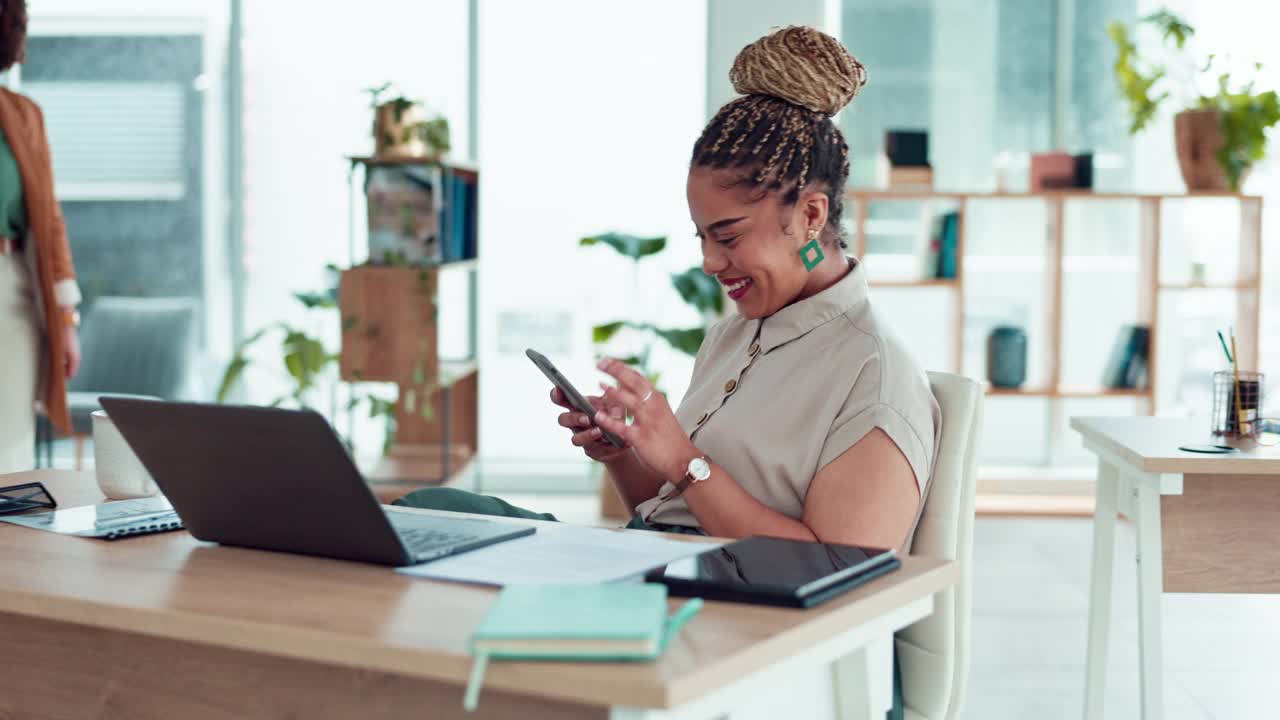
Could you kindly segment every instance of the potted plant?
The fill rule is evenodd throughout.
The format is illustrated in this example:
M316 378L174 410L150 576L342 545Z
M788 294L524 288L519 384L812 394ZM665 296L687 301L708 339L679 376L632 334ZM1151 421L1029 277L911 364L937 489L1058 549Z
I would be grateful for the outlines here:
M218 403L230 402L246 369L253 365L250 350L265 339L276 338L280 343L279 362L288 378L289 390L267 403L274 408L280 406L318 410L333 422L338 412L336 388L341 378L339 371L341 351L330 350L320 336L302 327L284 322L275 322L257 330L239 344L223 373L215 398ZM362 384L352 384L346 406L349 411L365 405L370 418L384 418L387 422L383 451L389 449L395 437L397 401L385 397ZM339 312L338 276L342 271L333 264L325 267L331 277L329 287L321 292L293 293L296 300L311 313L321 315ZM341 319L342 334L376 335L378 325L369 321L361 325L357 317L347 316ZM415 370L413 390L425 398L431 390L428 380L418 378L420 372ZM422 417L429 421L433 418L430 403L421 403ZM327 390L329 405L325 413L323 393ZM352 438L344 438L344 442L351 450ZM434 305L434 289L427 287L431 294ZM356 377L358 383L366 378ZM315 318L323 323L326 318Z
M365 88L370 95L370 106L374 113L372 133L375 141L375 155L379 157L397 156L435 158L443 158L451 148L448 121L442 116L429 117L423 102L398 94L393 98L385 101L381 98L392 88L391 82L377 87Z
M650 367L651 352L659 339L674 349L690 356L696 356L705 336L705 325L723 312L724 295L719 283L696 266L671 276L672 284L684 301L692 306L703 316L703 326L687 328L663 328L636 318L610 321L593 327L593 342L600 355L622 334L628 335L628 346L634 351L618 359L635 367L657 385L660 374ZM580 246L606 245L633 262L633 278L637 278L641 260L659 253L665 248L667 237L642 237L618 233L608 233L580 239ZM607 517L629 517L630 511L622 505L617 494L601 487L601 514ZM633 280L633 295L638 291L638 280ZM602 471L602 485L609 484Z
M1188 42L1196 34L1193 27L1166 8L1140 19L1136 25L1152 28L1159 33L1166 57L1141 57L1134 41L1137 29L1116 21L1109 24L1108 33L1118 52L1114 70L1117 82L1128 103L1131 118L1130 133L1135 135L1152 120L1162 103L1172 99L1181 110L1175 115L1175 140L1180 169L1189 191L1238 191L1252 166L1266 155L1267 131L1280 120L1280 101L1274 91L1256 91L1253 78L1240 83L1225 66L1228 59L1211 54L1199 62ZM1252 67L1255 73L1261 66L1255 63Z

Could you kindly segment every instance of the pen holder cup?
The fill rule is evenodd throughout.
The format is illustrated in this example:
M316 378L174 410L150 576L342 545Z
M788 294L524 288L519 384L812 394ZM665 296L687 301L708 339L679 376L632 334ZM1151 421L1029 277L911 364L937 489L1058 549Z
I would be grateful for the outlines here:
M101 410L92 412L94 458L96 479L102 493L110 500L141 498L155 495L160 491L148 472L107 414Z
M1212 431L1215 436L1232 437L1256 437L1261 431L1260 410L1263 406L1263 391L1265 375L1254 372L1241 372L1237 374L1230 371L1220 371L1213 374L1213 392Z

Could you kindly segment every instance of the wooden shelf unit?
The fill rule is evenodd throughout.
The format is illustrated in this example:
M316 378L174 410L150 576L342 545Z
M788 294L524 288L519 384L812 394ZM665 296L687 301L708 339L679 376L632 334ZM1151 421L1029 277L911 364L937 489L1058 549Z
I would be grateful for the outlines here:
M988 396L999 403L1009 398L1041 398L1053 403L1080 398L1134 398L1148 415L1157 413L1160 293L1236 292L1235 329L1241 370L1257 370L1261 287L1261 197L1224 193L1155 194L1060 191L1025 193L976 193L853 189L846 193L852 205L853 233L852 248L858 258L867 257L869 207L880 202L943 202L958 213L955 279L868 279L872 287L897 289L952 288L950 322L953 338L949 371L963 372L966 307L966 250L970 236L965 217L974 203L1034 200L1045 204L1047 224L1044 258L1031 272L1044 272L1047 314L1044 354L1047 364L1044 381L1037 386L1014 389L988 388ZM1068 203L1087 203L1096 201L1124 201L1137 203L1139 219L1138 268L1139 281L1137 321L1150 327L1148 385L1140 390L1065 386L1062 381L1065 210ZM1240 230L1237 241L1238 271L1234 282L1189 283L1160 277L1162 207L1167 203L1191 201L1203 198L1230 198L1239 202ZM1066 493L1047 489L1041 478L1026 475L1025 479L993 479L990 488L979 493L978 512L993 515L1078 515L1092 512L1092 497L1081 495L1078 487ZM1060 418L1049 423L1050 436L1066 434ZM1053 418L1060 414L1050 405ZM998 465L989 468L998 475Z
M419 487L442 484L466 470L478 451L478 389L479 375L477 337L478 257L466 257L422 265L360 265L355 245L357 219L355 213L356 169L386 166L438 165L448 174L461 176L473 183L479 183L478 167L423 158L349 156L348 190L350 199L349 246L351 267L342 273L338 298L345 325L339 366L345 381L393 382L399 385L394 446L365 475L384 501ZM465 312L469 356L463 360L439 356L439 313L443 312ZM438 296L442 275L464 272L467 285L466 308L441 307Z
M1147 412L1155 414L1158 332L1159 292L1214 290L1238 292L1236 330L1241 370L1257 370L1258 360L1262 197L1228 193L1194 193L1170 194L1109 193L1075 190L1016 193L975 193L915 190L850 189L846 194L853 207L853 251L858 258L867 256L869 207L876 202L945 202L957 205L956 278L893 279L884 281L869 278L872 288L948 288L956 291L951 314L952 340L950 372L963 371L965 314L967 211L971 203L1010 200L1037 200L1045 204L1047 217L1047 246L1044 267L1048 308L1045 356L1048 364L1044 387L1011 389L989 388L988 395L995 397L1087 398L1096 397L1132 397L1146 400ZM1067 203L1098 201L1136 201L1140 210L1138 322L1150 327L1148 386L1142 389L1081 388L1064 387L1061 380L1065 209ZM1235 283L1190 283L1164 282L1159 278L1162 203L1205 198L1237 199L1240 208L1239 277Z

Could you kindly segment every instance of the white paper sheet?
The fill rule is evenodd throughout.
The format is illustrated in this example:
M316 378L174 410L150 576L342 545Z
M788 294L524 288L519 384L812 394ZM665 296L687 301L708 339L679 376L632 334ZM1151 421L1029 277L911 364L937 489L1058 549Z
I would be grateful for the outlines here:
M539 526L535 534L416 566L401 569L397 572L417 577L498 586L510 584L603 583L638 577L650 569L718 547L720 543L688 542L669 539L656 533L628 532L558 524Z

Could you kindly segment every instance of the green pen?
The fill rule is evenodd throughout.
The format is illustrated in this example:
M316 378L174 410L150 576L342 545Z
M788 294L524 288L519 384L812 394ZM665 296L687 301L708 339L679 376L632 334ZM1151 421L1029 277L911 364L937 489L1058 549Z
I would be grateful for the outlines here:
M1224 337L1220 330L1216 332L1217 334L1223 349L1229 363L1234 362L1233 356L1229 350L1228 350L1226 342Z

